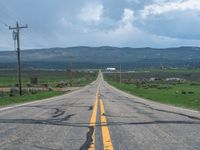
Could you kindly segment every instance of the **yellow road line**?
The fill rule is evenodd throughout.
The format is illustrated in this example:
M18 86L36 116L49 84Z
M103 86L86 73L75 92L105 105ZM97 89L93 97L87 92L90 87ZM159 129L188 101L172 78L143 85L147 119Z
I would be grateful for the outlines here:
M97 113L98 103L99 89L97 88L96 94L96 98L94 106L93 105L93 110L92 115L90 121L90 125L89 126L94 128L94 131L92 137L92 142L89 148L87 149L90 150L94 150L95 148L95 133L96 119Z
M110 135L109 130L107 124L107 119L106 119L104 107L103 102L104 101L100 100L100 105L101 117L102 133L104 148L104 150L114 150Z

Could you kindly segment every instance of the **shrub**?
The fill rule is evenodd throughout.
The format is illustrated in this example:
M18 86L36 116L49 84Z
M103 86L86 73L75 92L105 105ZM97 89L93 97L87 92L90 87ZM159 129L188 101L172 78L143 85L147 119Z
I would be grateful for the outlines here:
M53 91L53 88L51 87L48 88L49 91Z
M66 85L67 87L67 83L61 82L59 83L57 83L56 87L61 88L65 87Z
M9 96L12 97L14 96L14 93L10 92Z
M31 95L32 94L36 94L37 93L36 90L30 90Z
M194 92L193 91L189 91L188 94L194 94Z
M194 82L189 85L194 86L199 86L200 84L200 83L196 83Z
M173 88L171 86L167 85L161 85L156 88L158 89L168 89L166 90Z
M31 87L31 84L29 83L27 83L27 87Z
M180 93L185 94L186 94L186 90L185 92L184 90Z
M45 83L41 85L44 86L42 87L48 88L49 84Z

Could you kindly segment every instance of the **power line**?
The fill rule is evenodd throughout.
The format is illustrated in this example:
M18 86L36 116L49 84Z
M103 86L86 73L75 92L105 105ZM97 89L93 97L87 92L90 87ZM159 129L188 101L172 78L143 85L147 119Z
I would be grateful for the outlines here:
M2 2L0 2L1 6L2 6L0 10L2 16L3 14L6 18L7 19L8 19L13 22L13 20L19 20L20 18L20 21L24 22L24 21L21 17L17 15L17 12L12 9L7 5L6 5Z
M4 21L0 20L0 23L7 27L9 27L9 25L7 25Z
M24 21L24 19L19 16L17 12L7 5L3 4L5 3L0 2L1 5L0 6L2 6L0 10L0 16L3 16L0 18L6 18L7 22L13 22L13 20L17 20L20 19L23 23ZM40 45L44 45L44 46L48 45L54 41L50 38L48 37L50 36L42 32L35 30L30 30L30 32L27 32L25 36L29 43L29 40L31 43L33 35L34 36L37 36L37 40L39 36L40 39L41 37L41 40L38 40L38 44ZM3 26L9 27L8 24L9 23L6 23L0 19L0 24L5 25ZM44 42L41 41L45 40L44 41ZM45 42L46 44L43 43Z
M13 20L17 20L20 19L23 23L24 21L24 19L18 16L16 11L12 9L7 5L3 4L5 3L0 2L0 6L2 6L0 10L0 16L2 16L1 19L2 17L7 19L9 23L10 22L13 22ZM41 40L38 40L38 44L43 45L48 45L53 42L51 38L49 38L49 35L45 34L42 32L35 30L30 30L30 32L27 32L26 35L24 35L28 41L32 41L32 38L33 36L37 36L37 40L39 36L40 39L41 37ZM3 26L9 27L8 24L1 20L0 19L0 24L5 25ZM46 44L43 44L45 43L41 41L44 40Z
M6 18L8 20L14 20L16 19L12 16L6 13L2 10L0 8L1 15L0 13L1 17L2 18Z

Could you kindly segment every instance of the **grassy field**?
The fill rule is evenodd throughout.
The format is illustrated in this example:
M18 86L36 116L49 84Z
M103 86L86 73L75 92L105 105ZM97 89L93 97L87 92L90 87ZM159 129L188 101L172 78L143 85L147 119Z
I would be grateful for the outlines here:
M13 87L17 87L17 83L16 70L9 69L9 70L4 69L0 69L0 106L12 104L17 103L28 102L30 101L43 99L59 95L65 93L63 92L53 91L55 87L60 88L65 88L69 86L69 79L68 79L66 71L52 70L31 70L33 69L22 70L22 82L24 90L23 91L23 95L19 96L18 92L14 90L14 92L11 91L10 92L2 90L8 88ZM72 86L75 87L85 86L95 80L97 76L97 72L95 71L73 71L73 79ZM44 87L44 85L47 85L47 89L52 90L50 91L43 90L45 91L35 90L30 91L26 88L30 85L30 78L32 77L37 77L38 79L38 84L33 86L40 87Z
M63 92L52 91L48 91L46 92L41 92L34 94L30 94L26 93L22 96L16 95L11 97L11 96L8 95L10 94L5 95L2 97L0 97L0 106L4 106L6 105L19 103L28 102L36 100L39 100L55 96L57 96L65 93Z
M122 72L122 79L125 80L129 79L138 80L147 79L147 80L153 77L160 78L162 79L169 78L173 77L182 78L189 81L200 82L200 69L168 69L164 70L158 69L140 69L142 70L138 70L130 72ZM114 79L115 80L119 81L119 73L115 73L117 72L113 73L105 73L105 77Z
M22 70L22 80L23 86L28 86L26 85L30 82L30 78L33 77L37 77L39 82L39 84L48 84L53 87L56 86L56 83L61 82L69 82L66 71L47 70L34 70L28 69L26 70ZM91 82L96 79L97 75L97 72L78 71L74 71L73 74L73 85L76 86L83 86ZM10 70L0 69L0 87L11 87L16 85L17 83L17 75L16 70L8 69Z
M197 75L200 72L195 70L195 72L187 71L187 73L191 74L190 76L186 76L187 80L183 79L185 80L180 82L175 81L171 82L164 81L164 78L171 77L180 77L184 78L184 76L186 72L182 70L180 72L176 70L175 72L170 71L160 72L160 73L152 71L147 73L141 73L123 74L123 81L120 88L119 80L118 78L114 78L114 76L110 74L104 75L106 80L108 81L108 83L124 91L128 92L137 96L145 98L162 103L169 104L177 106L199 110L200 112L200 84L199 79ZM153 81L151 82L147 79L151 77L159 77L161 81Z

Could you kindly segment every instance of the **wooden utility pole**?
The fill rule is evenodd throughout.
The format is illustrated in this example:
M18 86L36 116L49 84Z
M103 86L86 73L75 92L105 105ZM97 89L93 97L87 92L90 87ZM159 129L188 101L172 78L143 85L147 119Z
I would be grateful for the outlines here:
M13 30L13 35L14 41L17 41L17 64L18 80L19 93L20 97L22 94L22 90L21 75L21 67L20 52L20 35L19 37L20 33L20 29L27 28L28 28L27 24L26 26L19 26L18 22L16 22L16 27L10 27L9 25L9 30Z
M71 88L72 86L73 75L72 68L72 62L74 58L73 56L68 56L68 60L69 58L68 62L69 64L68 65L67 74L68 72L69 84Z
M122 78L122 74L121 67L121 63L120 66L120 86L121 88Z

